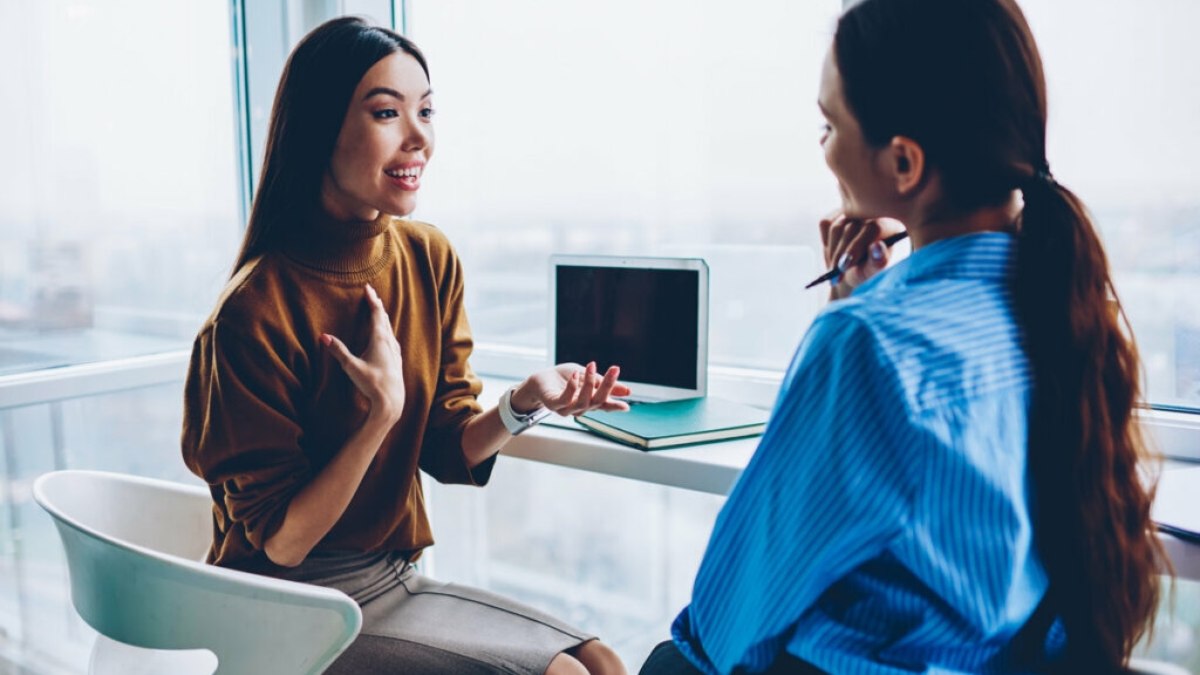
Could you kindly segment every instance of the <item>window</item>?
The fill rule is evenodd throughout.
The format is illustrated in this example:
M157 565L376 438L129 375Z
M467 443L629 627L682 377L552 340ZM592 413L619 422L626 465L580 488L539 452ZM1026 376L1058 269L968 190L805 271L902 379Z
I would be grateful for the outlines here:
M1121 298L1132 321L1147 376L1147 399L1156 404L1200 409L1200 232L1200 174L1195 165L1200 149L1200 47L1192 33L1200 18L1200 4L1186 0L1159 0L1150 3L1119 0L1024 0L1022 4L1040 48L1047 77L1050 113L1047 156L1058 180L1079 194L1092 211L1103 234Z
M178 454L184 356L171 361L167 383L143 388L145 381L99 363L187 349L228 275L242 227L230 4L219 0L191 2L62 0L0 3L0 52L7 65L0 72L0 142L5 161L0 164L0 381L0 446L0 672L83 672L93 634L69 606L69 586L61 545L49 518L32 502L31 485L39 474L57 468L100 468L180 480L188 478ZM13 381L85 362L111 371L102 376L110 387L139 387L128 391L91 396L79 382L52 387L60 400L12 404ZM156 368L171 359L152 357Z
M462 255L467 273L468 310L479 341L540 351L546 343L548 257L551 253L700 254L711 267L710 359L713 364L782 371L821 300L821 291L803 292L803 284L821 271L816 220L838 204L836 188L818 145L821 118L815 104L821 62L841 5L840 1L742 3L679 0L552 3L523 0L500 3L455 3L409 0L406 28L429 59L438 117L438 145L415 216L446 230Z
M692 583L723 497L503 457L485 490L426 482L436 546L431 549L433 568L425 570L441 580L471 585L507 595L569 621L597 635L616 650L633 673L655 644L669 638L670 622L691 597Z
M480 343L523 348L539 356L545 345L546 258L550 253L701 254L712 264L711 363L780 371L823 300L821 291L802 292L801 284L821 270L815 222L839 202L817 143L816 93L819 70L841 2L749 3L626 0L599 4L535 2L455 3L409 0L405 24L429 58L439 114L438 148L416 216L446 229L462 254L468 274L468 307ZM1148 399L1159 405L1200 407L1200 273L1200 180L1191 160L1200 153L1200 68L1200 47L1189 37L1200 7L1186 0L1162 0L1152 3L1028 0L1024 6L1043 53L1050 89L1050 158L1057 178L1080 194L1097 216L1145 360Z
M118 5L98 2L5 2L0 27L3 49L12 65L0 72L6 103L0 110L0 141L7 159L0 168L0 375L78 363L122 358L187 347L228 274L241 229L239 176L237 171L229 9L215 1L178 4L139 0Z

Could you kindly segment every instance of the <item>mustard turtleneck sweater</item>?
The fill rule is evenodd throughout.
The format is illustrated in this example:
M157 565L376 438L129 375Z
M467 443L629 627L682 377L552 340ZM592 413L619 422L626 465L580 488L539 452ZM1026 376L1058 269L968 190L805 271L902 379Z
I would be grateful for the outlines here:
M211 563L272 575L280 570L263 553L264 542L279 528L292 496L324 466L366 418L367 402L318 339L323 332L337 335L356 354L365 348L369 332L369 309L364 300L363 285L370 282L384 301L402 350L406 398L402 417L386 438L345 512L316 548L360 551L399 550L414 554L433 543L417 469L422 469L441 482L482 485L488 480L495 457L470 470L461 447L463 428L480 409L476 399L482 387L468 365L472 341L463 306L462 266L444 235L428 224L383 215L371 223L315 222L296 227L282 251L267 253L248 262L233 276L195 340L185 390L182 453L187 466L210 485L214 503L213 543L208 559Z

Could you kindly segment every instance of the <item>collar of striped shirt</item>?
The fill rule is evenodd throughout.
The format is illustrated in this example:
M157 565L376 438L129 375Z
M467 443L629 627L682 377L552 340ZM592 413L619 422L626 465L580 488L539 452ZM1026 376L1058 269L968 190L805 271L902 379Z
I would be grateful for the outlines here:
M1002 280L1010 277L1015 261L1014 250L1018 240L1014 234L999 232L982 232L941 239L926 245L916 250L907 258L858 287L854 295L937 279L958 278L989 280Z

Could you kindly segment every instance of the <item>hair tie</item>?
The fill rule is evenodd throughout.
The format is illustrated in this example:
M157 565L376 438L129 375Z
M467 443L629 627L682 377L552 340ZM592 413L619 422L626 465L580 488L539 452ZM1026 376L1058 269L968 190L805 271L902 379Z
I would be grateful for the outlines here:
M1033 177L1037 180L1053 186L1057 186L1057 182L1050 170L1049 163L1043 162L1035 171Z

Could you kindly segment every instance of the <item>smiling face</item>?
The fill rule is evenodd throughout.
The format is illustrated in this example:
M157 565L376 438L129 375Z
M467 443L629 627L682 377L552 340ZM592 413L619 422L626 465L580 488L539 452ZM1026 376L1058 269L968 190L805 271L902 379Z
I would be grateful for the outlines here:
M321 201L326 212L337 220L373 220L382 212L395 215L408 215L415 209L417 192L424 169L432 154L434 144L432 94L425 72L414 57L401 51L381 59L366 72L354 91L330 161L322 180Z
M887 158L882 150L874 148L865 139L861 126L851 111L846 101L832 48L827 54L823 67L818 102L826 121L821 141L827 163L837 179L843 203L843 211L848 217L861 218L893 216L892 192L889 188L894 179L885 171Z

